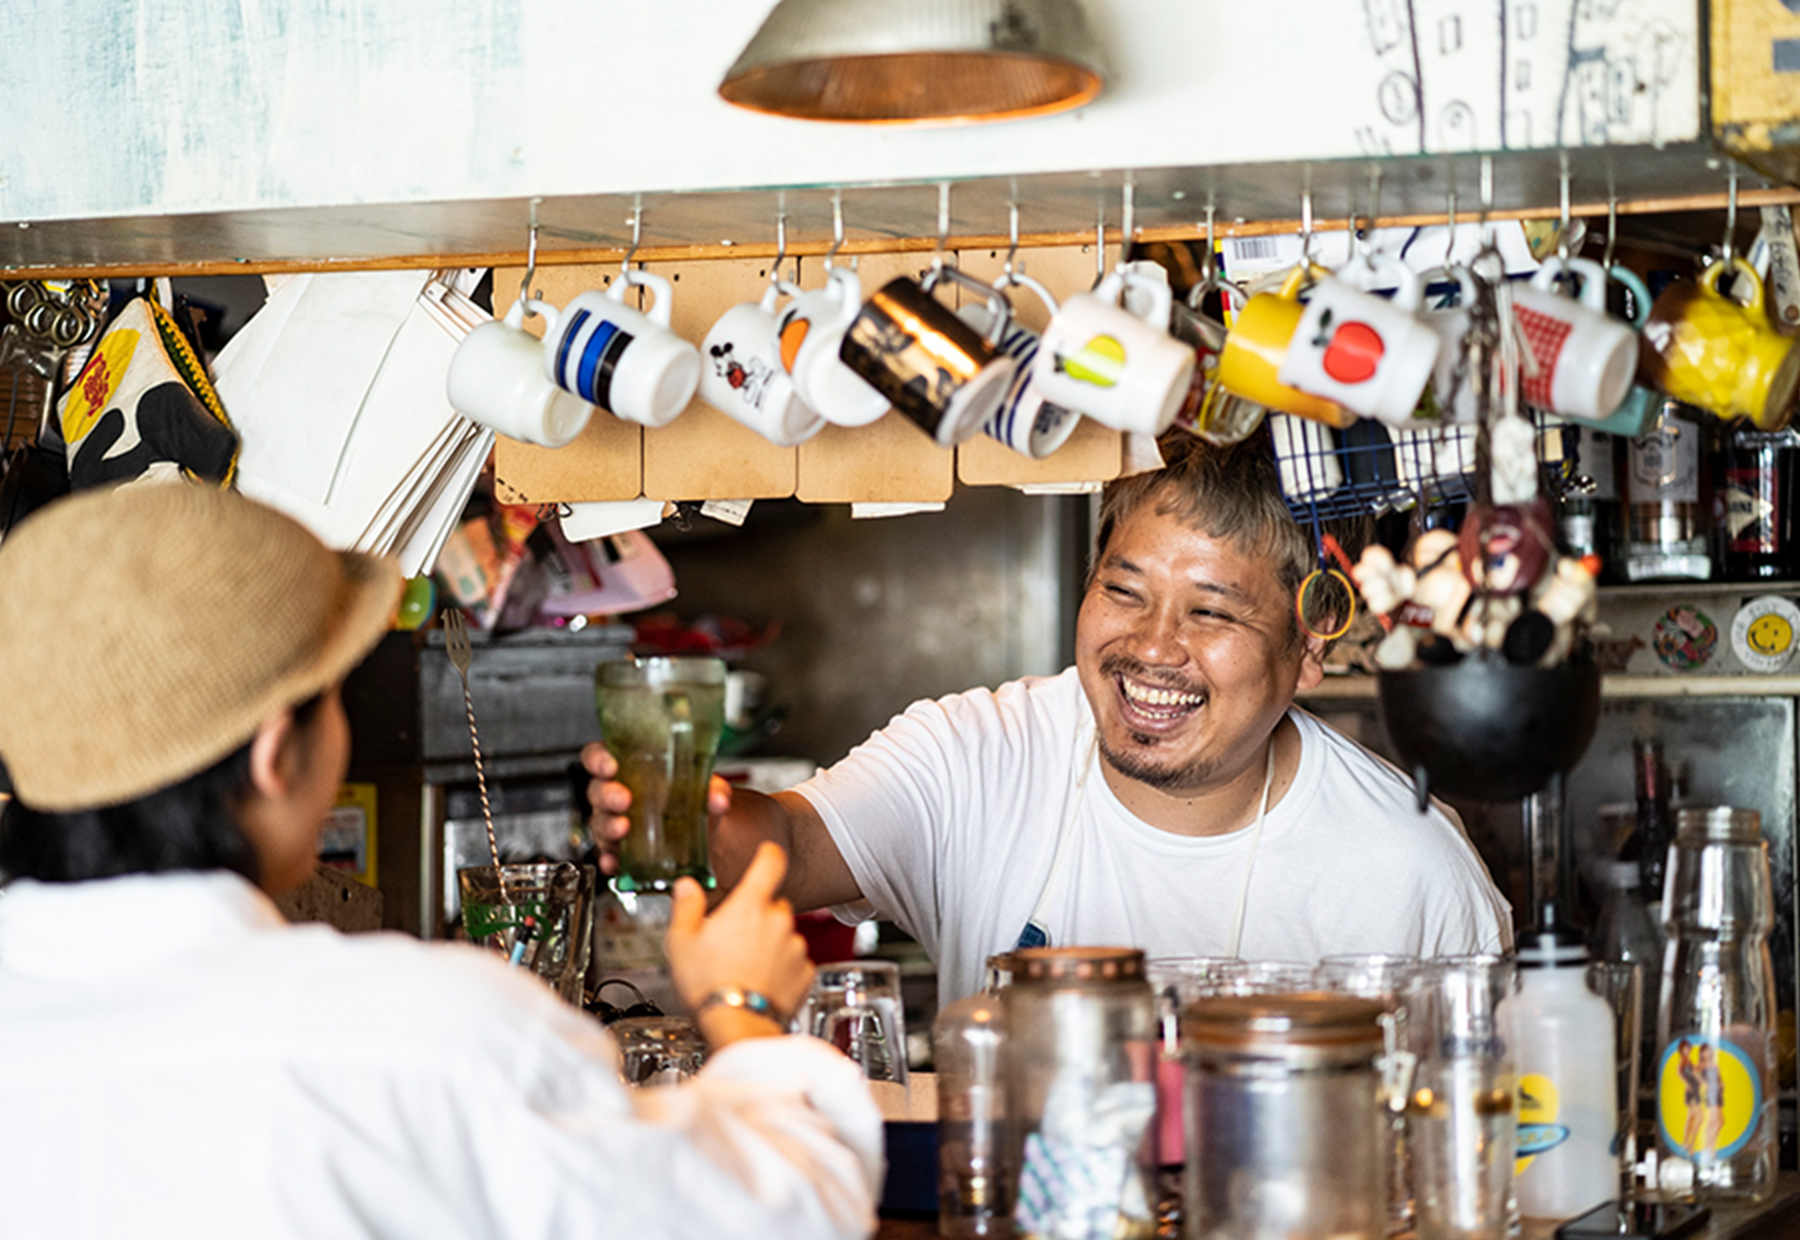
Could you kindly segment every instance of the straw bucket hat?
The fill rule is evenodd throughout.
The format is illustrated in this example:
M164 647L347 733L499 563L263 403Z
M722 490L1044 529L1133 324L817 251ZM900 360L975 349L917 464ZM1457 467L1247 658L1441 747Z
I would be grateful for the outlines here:
M33 514L0 543L0 755L19 799L40 811L63 812L132 800L200 772L245 743L268 716L334 685L367 654L391 624L403 582L395 564L372 556L329 550L299 522L236 493L181 482L80 491Z

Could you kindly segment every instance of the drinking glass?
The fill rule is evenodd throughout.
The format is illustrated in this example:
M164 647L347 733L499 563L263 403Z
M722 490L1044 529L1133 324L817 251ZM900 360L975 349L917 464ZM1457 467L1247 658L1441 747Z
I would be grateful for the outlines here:
M1614 1011L1616 1083L1619 1112L1614 1145L1619 1159L1618 1200L1627 1201L1634 1195L1638 1143L1637 1130L1643 980L1643 967L1635 962L1592 961L1587 965L1586 978L1588 989L1608 1002Z
M1405 987L1422 965L1417 957L1387 954L1324 956L1315 971L1315 982L1320 990L1383 1001L1391 1023L1383 1096L1389 1101L1408 1091L1404 1073L1396 1075L1397 1064L1391 1052L1409 1045L1403 1000ZM1406 1138L1405 1110L1397 1105L1389 1107L1388 1226L1390 1233L1408 1230L1414 1217L1411 1157Z
M619 1045L621 1057L621 1077L627 1084L643 1086L674 1084L697 1074L706 1059L706 1044L693 1020L683 1016L655 1015L622 1018L611 1023L607 1028Z
M812 986L794 1019L795 1030L828 1041L855 1061L869 1081L894 1083L904 1087L908 1081L905 1033L898 966L890 961L857 960L819 965Z
M714 759L723 728L726 665L717 658L682 657L633 659L607 662L596 667L596 703L603 740L619 764L618 779L631 790L630 830L619 846L619 871L611 883L619 891L666 892L685 874L712 888L707 836L707 795Z
M1404 1000L1410 1038L1417 1063L1407 1115L1417 1233L1424 1240L1498 1240L1507 1235L1516 1217L1512 1186L1516 1144L1516 1083L1506 999L1514 989L1513 965L1499 956L1452 957L1424 964L1407 985Z
M538 974L566 1001L580 1004L591 949L593 918L592 905L597 879L595 868L566 862L469 866L457 870L463 930L471 942L504 955L510 963Z
M1237 960L1226 964L1217 971L1215 979L1215 993L1223 995L1262 995L1304 992L1314 989L1314 965L1299 962L1268 960Z

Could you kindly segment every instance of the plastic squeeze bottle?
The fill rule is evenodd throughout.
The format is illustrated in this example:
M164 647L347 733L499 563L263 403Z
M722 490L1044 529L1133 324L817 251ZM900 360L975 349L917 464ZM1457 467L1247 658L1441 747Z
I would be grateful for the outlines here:
M1519 1104L1515 1191L1521 1217L1567 1220L1617 1196L1620 1169L1614 1145L1620 1120L1615 1071L1615 1022L1611 1004L1588 989L1586 978L1587 951L1574 936L1543 932L1524 941L1518 952L1519 988L1511 1003Z

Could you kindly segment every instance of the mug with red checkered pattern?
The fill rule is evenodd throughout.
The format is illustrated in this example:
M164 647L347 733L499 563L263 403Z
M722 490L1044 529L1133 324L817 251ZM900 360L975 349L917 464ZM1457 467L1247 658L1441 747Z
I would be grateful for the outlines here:
M1551 257L1524 287L1514 285L1512 301L1521 344L1521 395L1527 404L1569 417L1602 420L1617 410L1629 391L1638 362L1638 337L1632 327L1605 312L1607 276L1597 261ZM1563 296L1557 288L1559 279L1579 283L1577 297Z

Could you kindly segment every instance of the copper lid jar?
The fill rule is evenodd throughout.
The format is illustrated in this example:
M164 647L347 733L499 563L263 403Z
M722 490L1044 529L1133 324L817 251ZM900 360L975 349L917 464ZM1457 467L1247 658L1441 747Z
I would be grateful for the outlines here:
M1246 1235L1379 1239L1386 1232L1388 1125L1381 1101L1382 1001L1336 994L1300 993L1199 999L1183 1010L1181 1022L1186 1071L1186 1166L1183 1215L1185 1240Z
M1156 1016L1142 951L1126 948L1025 948L1010 955L1011 983L1001 993L1007 1036L1008 1163L1016 1195L1013 1220L1018 1235L1052 1240L1130 1240L1151 1237L1155 1226L1152 1143L1147 1138L1155 1112Z

